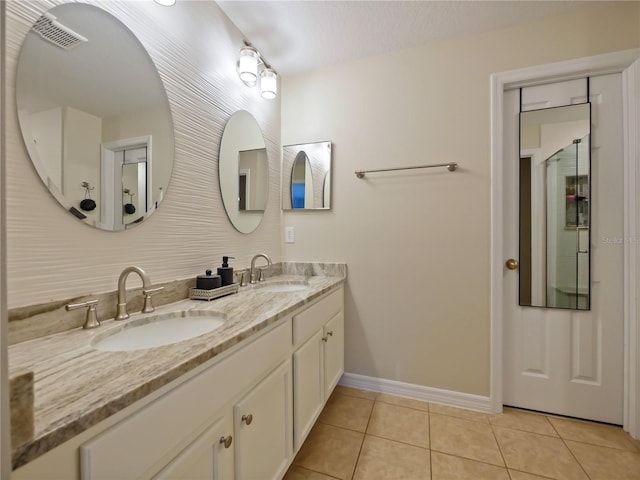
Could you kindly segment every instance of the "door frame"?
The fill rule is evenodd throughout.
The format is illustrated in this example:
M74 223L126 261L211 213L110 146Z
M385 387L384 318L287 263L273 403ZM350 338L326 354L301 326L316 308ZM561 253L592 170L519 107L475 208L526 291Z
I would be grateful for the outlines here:
M498 73L491 75L491 274L490 326L491 330L490 361L490 406L492 412L501 412L503 407L503 287L504 260L503 229L504 218L503 205L504 198L503 191L503 98L505 90L591 76L615 73L622 73L623 116L624 186L624 312L624 361L623 428L635 438L640 438L640 267L640 191L640 104L640 49L634 49Z

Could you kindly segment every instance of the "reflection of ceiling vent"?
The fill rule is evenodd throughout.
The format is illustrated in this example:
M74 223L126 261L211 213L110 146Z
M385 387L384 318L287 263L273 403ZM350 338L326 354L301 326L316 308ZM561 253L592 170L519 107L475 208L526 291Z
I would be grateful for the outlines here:
M39 34L41 37L57 46L66 50L72 49L79 44L88 41L86 38L57 22L57 18L49 13L44 13L35 23L32 28L32 30Z

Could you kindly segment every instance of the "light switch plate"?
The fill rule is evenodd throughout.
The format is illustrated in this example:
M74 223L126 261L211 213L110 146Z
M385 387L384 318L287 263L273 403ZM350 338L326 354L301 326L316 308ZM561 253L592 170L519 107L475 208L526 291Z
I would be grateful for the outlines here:
M286 226L288 227L285 227L285 243L295 243L295 238L294 227L290 226Z

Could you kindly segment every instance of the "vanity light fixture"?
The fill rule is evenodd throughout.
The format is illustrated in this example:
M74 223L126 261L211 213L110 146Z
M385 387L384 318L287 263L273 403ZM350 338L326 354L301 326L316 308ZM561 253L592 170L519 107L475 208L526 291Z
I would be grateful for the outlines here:
M269 68L265 68L261 73L260 77L260 81L261 93L262 97L266 99L274 99L277 95L277 73L273 69Z
M241 80L248 86L252 87L256 85L257 79L259 58L259 54L257 50L250 46L245 46L240 49L238 65L238 73Z
M260 78L260 84L261 96L266 99L274 99L277 95L277 74L265 60L257 49L245 41L245 45L240 48L239 57L237 64L237 71L240 78L244 84L250 87L254 87L258 81L258 75Z

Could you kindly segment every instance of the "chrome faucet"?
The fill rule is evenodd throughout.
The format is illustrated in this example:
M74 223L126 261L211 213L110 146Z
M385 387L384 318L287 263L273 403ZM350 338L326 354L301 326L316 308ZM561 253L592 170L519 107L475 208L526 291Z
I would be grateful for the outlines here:
M150 313L155 310L152 304L151 299L152 294L164 289L164 287L149 288L151 284L149 277L141 268L135 266L131 266L124 269L121 273L118 280L117 313L115 320L124 320L130 317L127 311L126 294L126 279L130 273L135 273L139 275L142 280L143 284L144 305L143 306L142 313Z
M255 263L258 258L264 258L267 262L269 267L272 265L272 261L268 255L263 253L259 253L253 257L251 261L250 276L250 283L255 285L256 281L256 270ZM262 275L262 271L260 270L259 281L263 281Z

